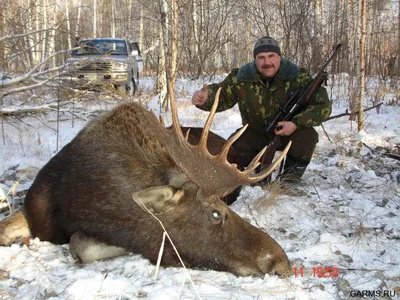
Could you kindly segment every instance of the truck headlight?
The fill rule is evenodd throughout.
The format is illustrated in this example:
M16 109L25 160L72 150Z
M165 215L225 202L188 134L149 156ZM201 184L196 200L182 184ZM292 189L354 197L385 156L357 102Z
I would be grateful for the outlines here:
M68 72L72 72L76 71L80 69L82 63L80 62L74 61L76 62L71 62L66 64L66 69Z
M113 68L119 70L127 70L128 66L126 63L120 62L117 62L113 63Z

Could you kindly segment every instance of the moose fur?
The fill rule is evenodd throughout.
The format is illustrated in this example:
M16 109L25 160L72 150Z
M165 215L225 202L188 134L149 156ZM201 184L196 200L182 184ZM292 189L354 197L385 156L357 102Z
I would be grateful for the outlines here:
M284 251L269 235L245 221L220 200L223 195L213 194L205 187L213 184L223 176L214 177L220 166L213 162L206 168L204 163L194 167L199 173L194 175L184 167L193 160L184 161L186 154L169 149L184 143L183 139L171 140L170 129L164 128L153 114L138 104L126 103L119 106L90 123L40 170L26 196L23 208L0 223L0 244L7 245L30 234L44 241L60 244L71 242L71 251L74 256L86 262L132 252L141 254L152 262L156 261L162 238L163 230L154 215L162 222L187 266L227 271L243 276L250 275L262 276L267 273L291 274L291 266ZM218 140L209 144L209 153L203 156L213 159L223 147L224 139L211 135L208 140ZM162 264L176 266L180 263L172 247L169 243L165 248L162 260ZM199 129L193 129L188 141L194 145L201 140ZM203 167L207 169L215 168L208 174L204 173ZM236 171L227 162L225 167ZM229 186L230 192L239 184ZM195 157L198 149L192 149Z

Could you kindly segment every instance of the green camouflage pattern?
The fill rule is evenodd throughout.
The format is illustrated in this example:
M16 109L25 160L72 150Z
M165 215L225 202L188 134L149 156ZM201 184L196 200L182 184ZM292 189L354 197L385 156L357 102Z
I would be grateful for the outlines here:
M208 102L202 106L196 106L203 110L209 111L213 104L216 92L220 86L222 88L217 111L223 111L231 108L237 103L240 110L243 125L248 124L255 130L264 131L269 123L272 122L278 111L296 90L306 86L311 82L312 78L305 69L300 68L296 65L285 58L282 58L280 69L274 79L267 81L262 81L263 77L257 70L255 62L248 63L240 68L233 69L231 72L221 83L208 85ZM326 89L321 86L312 99L309 106L302 112L294 116L292 120L298 128L305 128L318 126L331 115L331 104Z

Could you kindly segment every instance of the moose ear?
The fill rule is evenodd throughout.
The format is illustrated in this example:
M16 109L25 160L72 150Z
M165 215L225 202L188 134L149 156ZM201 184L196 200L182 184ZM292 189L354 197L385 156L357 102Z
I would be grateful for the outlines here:
M147 212L150 211L151 213L158 214L164 213L175 209L184 195L184 191L170 186L157 186L136 192L132 195L132 199L138 204L141 209Z

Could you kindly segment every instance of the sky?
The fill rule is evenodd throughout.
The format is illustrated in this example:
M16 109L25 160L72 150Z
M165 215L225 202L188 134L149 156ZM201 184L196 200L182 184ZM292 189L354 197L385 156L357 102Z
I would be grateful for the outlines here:
M365 114L365 131L357 133L357 124L346 117L331 120L316 128L319 134L319 141L312 161L294 195L275 186L245 186L238 199L231 208L250 223L269 233L285 250L297 274L287 278L269 275L262 278L236 276L230 273L207 270L162 267L155 279L156 267L137 253L85 265L77 264L69 253L68 245L55 245L32 238L29 246L14 245L0 248L0 299L7 299L249 299L348 299L366 290L394 297L385 299L399 299L400 287L400 162L383 156L384 148L395 153L400 141L400 107L387 105L396 96L388 93L379 99L384 103L378 111L374 109ZM28 189L38 171L56 152L56 111L9 120L2 124L3 139L0 145L0 196L12 203L12 186L17 192ZM103 97L100 102L96 93L88 93L86 101L76 104L72 113L70 106L62 109L58 142L61 147L70 141L88 121L100 113L115 106L115 100ZM203 126L208 113L196 109L189 102L193 92L202 86L203 82L182 79L177 82L176 95L181 124L185 126ZM226 138L241 125L239 110L235 107L228 111L217 114L211 129ZM344 75L338 86L327 88L333 102L333 115L345 112L347 105L345 94L347 79ZM140 82L141 95L136 99L146 103L147 108L159 113L157 97L149 91L155 86L153 78L143 78ZM18 99L9 99L1 109L16 110L22 101ZM3 201L0 205L2 219L9 211L7 202ZM36 104L32 100L24 104L25 108ZM163 113L165 120L170 120L169 113ZM369 88L375 89L372 80ZM366 105L370 105L371 100L367 98Z

